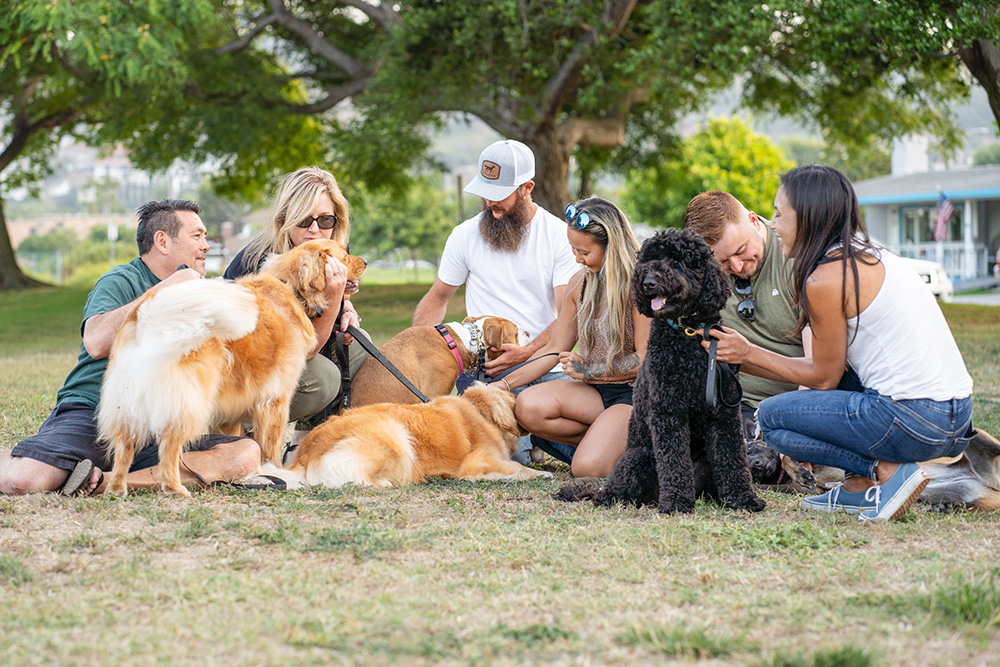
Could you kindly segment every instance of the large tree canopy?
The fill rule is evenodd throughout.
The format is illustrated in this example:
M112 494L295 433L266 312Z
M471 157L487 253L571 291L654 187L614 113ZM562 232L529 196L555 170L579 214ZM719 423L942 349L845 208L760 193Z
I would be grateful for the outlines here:
M0 77L0 171L8 186L21 179L6 170L19 155L20 177L37 178L59 136L74 132L95 143L124 142L140 166L161 167L176 159L221 159L221 182L231 190L253 191L288 169L312 162L337 163L337 176L348 188L354 179L371 189L400 184L425 155L430 131L450 112L474 114L502 134L528 143L537 154L536 200L554 211L567 201L570 160L575 154L588 170L600 165L616 170L657 165L673 153L677 120L705 103L713 92L743 80L749 108L811 119L828 144L857 145L925 129L943 138L945 148L957 141L946 103L966 94L972 77L987 90L994 113L1000 119L1000 56L995 46L1000 24L995 0L774 0L763 4L738 0L484 0L474 3L416 0L144 0L77 3L17 0L0 25L0 44L5 46ZM13 261L5 231L0 231L0 275Z
M36 186L49 172L55 149L65 137L100 146L123 143L139 166L162 169L178 159L221 158L220 174L245 188L264 187L277 172L323 157L318 123L307 116L287 113L287 105L305 97L299 82L282 80L286 68L276 55L257 48L226 56L215 56L204 44L216 44L229 35L237 19L217 0L53 2L18 0L8 8L0 22L0 185L5 190L20 186ZM35 285L17 269L0 199L0 290Z

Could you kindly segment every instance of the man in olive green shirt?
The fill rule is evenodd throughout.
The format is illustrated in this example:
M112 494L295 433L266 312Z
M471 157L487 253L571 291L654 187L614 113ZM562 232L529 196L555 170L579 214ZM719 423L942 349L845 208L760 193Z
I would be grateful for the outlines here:
M95 417L103 377L115 335L133 309L135 301L150 289L160 289L183 281L203 278L205 271L205 257L209 248L199 206L192 201L170 199L147 203L138 209L137 241L140 257L113 268L97 281L84 308L81 350L77 363L57 395L57 404L36 435L19 442L10 452L0 450L0 495L14 495L62 489L65 494L98 492L103 473L114 464L103 442L98 441ZM182 483L243 479L260 466L260 449L254 440L240 436L207 435L195 442L183 456ZM127 479L129 488L151 488L158 484L150 473L157 460L157 447L145 447L134 461Z
M785 263L776 237L763 218L750 211L731 194L719 191L710 191L697 195L688 203L684 224L706 241L730 278L732 293L722 314L724 324L740 333L753 343L786 356L799 357L804 355L803 336L796 332L799 310L795 304L790 282L791 262ZM761 400L783 392L798 389L796 385L743 373L739 377L743 392L742 410L744 427L752 423L753 413ZM808 344L808 328L803 333ZM754 436L747 433L748 440Z

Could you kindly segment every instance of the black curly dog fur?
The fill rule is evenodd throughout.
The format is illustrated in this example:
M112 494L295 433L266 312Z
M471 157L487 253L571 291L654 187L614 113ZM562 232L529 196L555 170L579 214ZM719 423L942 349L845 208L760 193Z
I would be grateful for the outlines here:
M584 479L566 486L555 496L565 501L592 498L597 506L621 502L642 505L656 503L661 513L693 512L697 495L715 498L731 509L761 511L766 504L754 492L741 430L739 407L728 407L722 400L714 410L706 405L707 354L700 344L703 336L686 334L685 328L698 329L720 322L720 313L729 295L729 282L705 241L689 230L670 230L657 233L642 245L633 275L633 295L641 314L653 318L645 358L635 382L633 411L628 427L626 449L603 485Z

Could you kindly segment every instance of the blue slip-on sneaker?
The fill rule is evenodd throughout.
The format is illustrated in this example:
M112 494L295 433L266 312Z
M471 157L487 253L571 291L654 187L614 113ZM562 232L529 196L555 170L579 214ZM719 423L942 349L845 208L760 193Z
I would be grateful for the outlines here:
M865 503L859 515L859 520L865 521L888 520L895 519L903 515L915 502L929 481L929 474L915 463L902 463L885 483L871 487L865 494Z
M830 513L843 512L852 515L858 514L865 505L865 492L852 492L846 491L841 483L837 483L832 489L822 494L804 498L801 503L800 508Z

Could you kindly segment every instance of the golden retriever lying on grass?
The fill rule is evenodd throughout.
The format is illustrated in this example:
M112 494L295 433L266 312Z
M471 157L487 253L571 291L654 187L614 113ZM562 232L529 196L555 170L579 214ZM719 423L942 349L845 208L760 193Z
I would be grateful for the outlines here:
M295 460L282 470L269 466L263 472L283 478L291 489L310 484L337 487L351 482L375 486L387 486L421 482L435 476L468 480L522 480L553 476L547 472L530 469L510 460L522 432L513 415L514 396L502 389L477 382L461 396L444 396L423 404L379 404L351 409L329 419L310 433L299 446Z
M235 283L219 279L190 281L149 292L140 298L116 336L103 382L97 419L100 436L113 452L114 463L107 492L126 494L126 477L136 451L158 441L160 459L153 473L164 492L190 495L180 481L179 467L182 450L200 435L210 432L238 435L244 421L252 421L254 435L267 461L281 461L284 428L288 420L289 404L310 351L317 342L308 314L328 307L324 294L326 258L332 255L347 266L349 280L357 281L366 266L363 259L348 255L343 245L329 240L315 240L268 260L260 273L241 277Z

